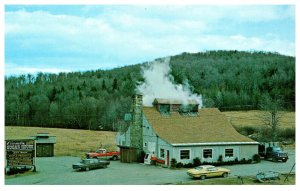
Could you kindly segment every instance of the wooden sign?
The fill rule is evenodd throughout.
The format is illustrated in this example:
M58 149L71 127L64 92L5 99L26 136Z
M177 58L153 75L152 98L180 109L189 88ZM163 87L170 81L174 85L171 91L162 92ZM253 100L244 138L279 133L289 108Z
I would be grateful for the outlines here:
M34 170L35 168L35 154L36 149L35 140L29 139L21 139L19 140L6 140L6 156L7 166L10 167L29 166L34 166Z

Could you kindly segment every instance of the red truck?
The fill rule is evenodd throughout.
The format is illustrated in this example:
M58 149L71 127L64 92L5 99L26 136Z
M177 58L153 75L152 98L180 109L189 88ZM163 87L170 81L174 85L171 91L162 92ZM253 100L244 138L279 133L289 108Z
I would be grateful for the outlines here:
M116 160L120 158L120 153L119 151L115 151L109 152L105 150L107 149L99 149L94 152L92 152L86 153L86 157L89 158L107 159L109 159Z

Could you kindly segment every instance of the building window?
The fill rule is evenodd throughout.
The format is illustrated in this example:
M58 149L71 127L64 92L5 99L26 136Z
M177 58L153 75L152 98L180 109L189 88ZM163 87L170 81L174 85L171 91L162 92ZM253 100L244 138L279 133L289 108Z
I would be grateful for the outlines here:
M160 158L164 158L165 156L164 148L163 150L161 147L160 152Z
M233 157L233 149L225 149L225 157Z
M147 142L144 142L144 147L147 147Z
M180 159L190 159L190 150L180 150Z
M203 158L212 158L212 149L203 149Z

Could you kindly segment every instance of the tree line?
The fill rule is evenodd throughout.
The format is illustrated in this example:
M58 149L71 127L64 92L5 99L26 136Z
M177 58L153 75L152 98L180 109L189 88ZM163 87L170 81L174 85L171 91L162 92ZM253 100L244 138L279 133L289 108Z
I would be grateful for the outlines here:
M5 77L5 125L37 126L99 130L114 130L121 123L125 113L130 112L131 97L134 93L137 84L144 81L141 72L141 66L145 63L106 70L99 70L53 74L46 73L28 74ZM170 62L175 83L182 83L187 80L193 92L203 95L204 107L217 107L221 110L235 110L258 109L263 97L282 100L284 109L295 110L295 58L274 53L262 52L216 51L208 51L194 54L186 53L171 57Z

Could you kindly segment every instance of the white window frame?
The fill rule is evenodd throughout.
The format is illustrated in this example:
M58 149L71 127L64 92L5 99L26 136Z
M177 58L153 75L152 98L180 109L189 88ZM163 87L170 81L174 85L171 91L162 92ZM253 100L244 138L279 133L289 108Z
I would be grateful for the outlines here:
M165 149L164 148L160 148L159 151L159 157L161 158L165 158Z
M205 159L212 159L213 157L213 149L211 148L206 148L202 149L202 157ZM211 157L205 157L204 154L205 149L206 150L211 150Z
M191 158L191 149L182 149L180 150L179 151L179 159L182 160L190 160ZM189 151L189 155L187 156L190 158L182 158L181 153L181 151Z
M225 148L224 150L224 154L225 158L230 158L234 157L234 149L232 148ZM232 150L232 156L226 156L226 150Z

